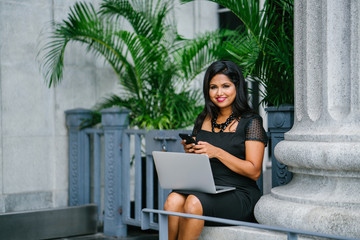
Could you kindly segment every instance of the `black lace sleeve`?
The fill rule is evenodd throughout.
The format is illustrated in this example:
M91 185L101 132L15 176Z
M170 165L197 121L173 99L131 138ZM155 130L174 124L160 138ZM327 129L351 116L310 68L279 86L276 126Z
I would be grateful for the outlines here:
M246 135L245 140L251 140L263 142L265 145L266 147L268 140L266 132L263 127L262 119L260 116L256 116L249 121L246 127Z

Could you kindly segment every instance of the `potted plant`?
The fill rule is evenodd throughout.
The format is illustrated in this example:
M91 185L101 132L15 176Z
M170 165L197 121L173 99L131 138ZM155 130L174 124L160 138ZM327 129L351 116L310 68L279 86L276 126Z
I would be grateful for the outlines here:
M125 93L121 95L113 95L105 98L95 106L96 110L117 106L124 107L130 110L129 121L131 126L149 129L175 129L184 128L193 124L194 119L201 110L198 99L201 95L198 91L189 87L190 82L207 67L209 63L223 56L226 52L223 47L222 40L225 36L232 36L230 31L224 32L218 31L205 33L193 39L185 39L177 33L176 26L168 19L172 6L172 1L160 0L153 5L146 1L124 0L103 0L97 12L91 3L75 3L66 19L61 22L53 23L53 30L39 51L38 57L44 77L49 87L55 86L61 82L63 69L64 53L69 42L79 42L87 46L87 51L103 56L113 69L118 77L119 84L123 87ZM127 31L124 26L124 19L133 28Z

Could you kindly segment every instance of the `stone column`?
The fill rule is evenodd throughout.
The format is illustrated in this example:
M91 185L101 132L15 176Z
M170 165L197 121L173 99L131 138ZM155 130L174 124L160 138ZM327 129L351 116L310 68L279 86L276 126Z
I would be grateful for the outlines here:
M357 238L360 237L360 143L359 54L359 17L360 1L354 0L328 0L324 1L312 0L297 0L295 4L295 114L293 128L285 134L285 140L279 143L275 150L276 159L288 166L293 175L292 181L284 186L273 188L270 194L262 197L256 206L255 213L257 220L263 224L274 225Z

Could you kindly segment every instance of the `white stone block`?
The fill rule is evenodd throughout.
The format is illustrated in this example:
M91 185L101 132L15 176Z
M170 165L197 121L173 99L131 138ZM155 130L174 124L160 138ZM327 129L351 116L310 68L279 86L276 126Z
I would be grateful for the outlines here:
M218 29L219 25L218 4L208 1L197 1L198 7L198 11L196 14L197 17L199 22L199 29L196 30L199 32L212 31Z
M32 136L30 137L3 137L3 183L4 187L3 192L5 194L40 191L51 191L53 187L53 168L54 158L52 150L51 141L48 137L38 137Z
M108 63L104 63L106 64L100 65L97 64L96 71L96 79L95 83L96 87L96 99L99 100L106 96L113 93L118 94L122 92L123 87L119 84L119 79L115 73L115 71L110 67Z
M3 134L2 127L2 110L1 105L2 107L2 103L1 96L0 99L0 173L2 173L3 173L3 148L2 150L3 143L2 138ZM3 184L3 179L2 174L1 174L0 178L0 212L4 212L1 210L3 209L2 207L3 205L1 204L2 202ZM0 84L1 82L1 66L0 68ZM1 93L1 83L0 85L0 97L2 94ZM0 44L0 48L1 50L1 46ZM0 54L1 56L1 51Z
M56 21L60 21L68 17L70 7L72 7L75 3L77 1L71 0L55 0L54 3L53 7L54 19ZM88 2L90 1L85 1Z
M188 3L184 4L180 4L178 1L174 8L174 16L176 20L178 33L186 38L193 38L195 34L195 15L194 17L195 11L194 13L195 2Z
M0 194L0 213L6 212L5 211L5 199L4 195Z
M67 66L66 70L64 72L64 76L63 80L60 85L55 88L55 121L57 122L55 132L61 135L66 135L67 133L65 122L65 116L64 111L75 108L90 108L94 106L97 100L96 98L95 81L95 69L92 67L87 67L79 68L71 66Z
M41 104L47 102L49 92L44 92L42 88L42 82L39 76L38 67L35 61L36 51L37 37L43 23L49 20L50 12L46 10L50 7L49 1L38 1L34 2L24 1L9 1L5 2L1 2L0 28L1 56L0 54L1 72L2 105L3 107L2 118L4 135L23 135L48 134L46 127L49 123L46 115L47 107Z
M33 64L35 57L35 52L39 30L42 28L43 23L50 20L50 10L49 12L50 1L43 0L33 1L19 0L21 1L2 1L1 6L0 28L1 34L2 49L1 64L4 65L11 63Z
M198 34L207 31L212 31L218 29L219 23L217 9L218 11L218 5L214 3L207 1L195 1L189 3L181 4L177 1L174 10L174 17L175 17L179 34L187 38L192 38Z
M67 191L68 187L68 179L69 181L68 170L69 166L68 161L68 137L66 136L56 136L54 139L54 143L55 147L54 151L55 161L55 168L53 177L54 179L54 187L56 190L63 191Z
M52 193L50 192L33 192L31 193L25 193L11 194L6 196L5 201L5 211L8 212L15 212L42 209L54 207L52 203Z
M325 201L321 204L314 204L317 202L298 199L297 201L290 201L287 199L280 199L275 195L269 194L262 197L255 207L255 216L258 221L264 224L291 228L314 232L337 235L351 238L355 238L360 235L360 231L356 224L360 219L359 208L354 204L347 207L339 207L338 205L326 203Z
M58 190L53 192L53 205L56 207L64 207L68 206L68 191L67 189L65 190Z
M51 92L42 83L38 74L35 69L35 65L27 64L15 64L17 65L3 66L2 69L2 99L3 109L2 113L3 133L6 136L10 136L49 135L52 131L52 120L49 115L50 111L51 97Z

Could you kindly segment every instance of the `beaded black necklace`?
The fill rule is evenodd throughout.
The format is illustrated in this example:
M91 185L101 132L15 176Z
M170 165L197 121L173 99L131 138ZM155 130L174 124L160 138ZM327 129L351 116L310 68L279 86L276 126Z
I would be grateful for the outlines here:
M221 130L218 132L223 132L226 128L235 118L235 117L232 112L232 114L226 119L227 120L223 123L219 123L221 124L216 123L217 117L218 116L213 117L211 121L212 125L212 132L215 132L214 129L217 128Z

